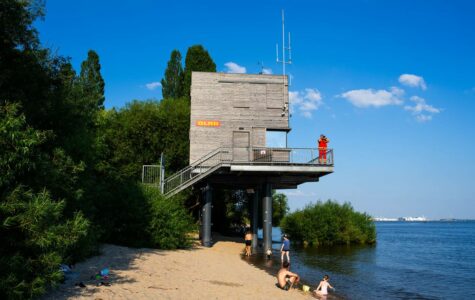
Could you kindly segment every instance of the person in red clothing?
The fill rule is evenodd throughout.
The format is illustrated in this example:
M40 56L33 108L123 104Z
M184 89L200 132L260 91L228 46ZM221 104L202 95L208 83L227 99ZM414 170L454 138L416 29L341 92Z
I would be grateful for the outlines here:
M329 142L330 142L328 138L325 135L321 134L320 137L319 141L318 139L319 158L319 163L322 164L322 163L325 164L327 163L327 156L326 158L327 151L327 147Z

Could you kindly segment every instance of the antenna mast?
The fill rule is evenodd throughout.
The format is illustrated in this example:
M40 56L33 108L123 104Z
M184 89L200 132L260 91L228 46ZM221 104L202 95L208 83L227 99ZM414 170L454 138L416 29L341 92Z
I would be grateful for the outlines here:
M287 64L291 64L292 63L291 56L291 46L290 31L288 34L288 47L285 47L285 24L284 15L284 11L282 8L282 60L279 60L278 42L276 45L276 62L278 63L282 63L283 76L284 74L284 77L286 73L285 69L285 65ZM288 53L288 60L287 62L285 55L287 49Z

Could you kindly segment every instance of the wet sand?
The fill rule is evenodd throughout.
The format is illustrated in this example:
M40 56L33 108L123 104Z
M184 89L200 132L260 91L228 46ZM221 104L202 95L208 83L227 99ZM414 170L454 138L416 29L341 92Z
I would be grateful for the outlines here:
M211 249L197 246L189 250L176 250L168 251L142 248L138 249L109 245L104 245L102 249L102 255L91 258L84 262L77 264L73 270L78 276L63 284L56 290L46 295L45 299L179 299L309 299L313 297L298 290L284 291L275 286L276 278L265 271L249 264L241 258L244 244L228 240L218 241ZM97 286L101 282L90 277L106 267L110 269L109 286ZM81 280L85 285L85 289L74 285Z

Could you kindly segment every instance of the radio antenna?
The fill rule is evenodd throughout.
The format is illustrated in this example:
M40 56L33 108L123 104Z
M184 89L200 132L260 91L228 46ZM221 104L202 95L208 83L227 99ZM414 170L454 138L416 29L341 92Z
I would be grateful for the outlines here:
M290 64L292 63L291 54L291 36L289 31L288 34L288 47L285 46L285 24L284 11L282 8L282 60L279 59L279 53L278 49L279 49L278 43L276 43L276 62L278 63L282 63L282 70L284 76L286 74L285 67L286 64ZM288 50L288 60L286 60L286 53Z

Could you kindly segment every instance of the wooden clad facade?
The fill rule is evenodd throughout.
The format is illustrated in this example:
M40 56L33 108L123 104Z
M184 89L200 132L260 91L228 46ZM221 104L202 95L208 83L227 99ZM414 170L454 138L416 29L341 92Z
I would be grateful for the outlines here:
M233 159L244 161L252 155L247 147L266 147L266 130L278 130L289 131L289 117L288 80L287 76L275 75L215 73L201 72L192 72L191 98L190 147L190 164L219 147L233 147L238 150L234 151Z

